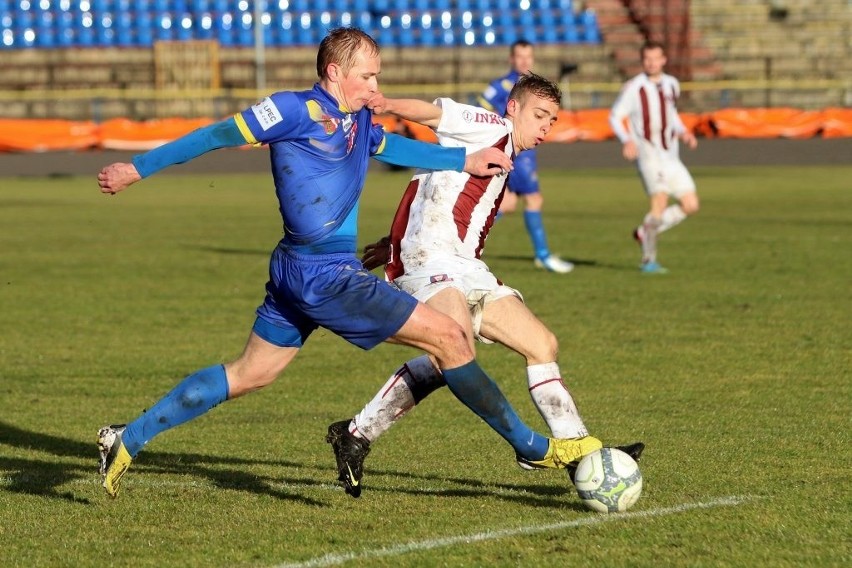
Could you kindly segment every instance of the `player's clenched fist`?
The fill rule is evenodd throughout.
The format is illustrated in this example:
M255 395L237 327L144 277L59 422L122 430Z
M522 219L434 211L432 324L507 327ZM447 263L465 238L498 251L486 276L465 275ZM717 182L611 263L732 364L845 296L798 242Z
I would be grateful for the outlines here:
M121 191L142 178L136 168L132 163L113 163L103 168L98 175L98 184L102 193L110 194L114 194Z
M383 266L388 262L390 254L390 238L386 236L374 243L366 245L361 259L364 267L368 270Z

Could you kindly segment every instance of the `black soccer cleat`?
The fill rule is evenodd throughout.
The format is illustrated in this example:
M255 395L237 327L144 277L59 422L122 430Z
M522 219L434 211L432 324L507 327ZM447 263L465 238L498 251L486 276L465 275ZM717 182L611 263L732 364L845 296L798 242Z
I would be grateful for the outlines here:
M635 442L635 443L619 446L615 446L613 447L629 455L632 459L638 463L645 448L645 444L641 442ZM574 483L576 471L579 462L573 462L566 467L571 482Z
M335 455L338 472L338 480L348 494L355 498L360 496L362 488L361 480L363 475L363 462L370 451L369 442L365 439L356 437L350 433L348 427L351 421L349 419L333 423L328 428L326 442L331 444Z

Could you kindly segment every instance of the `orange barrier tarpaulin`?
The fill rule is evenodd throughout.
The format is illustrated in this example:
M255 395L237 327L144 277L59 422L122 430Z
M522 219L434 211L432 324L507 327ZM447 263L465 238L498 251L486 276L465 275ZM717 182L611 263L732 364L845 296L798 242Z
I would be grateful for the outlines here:
M208 118L198 119L182 119L174 118L137 122L122 118L105 121L100 126L101 147L107 149L144 151L155 148L204 126L211 124L213 120Z
M597 109L579 110L575 112L575 118L578 130L578 139L585 141L603 141L616 137L609 123L610 109L607 108L603 109Z
M828 108L823 110L823 126L822 137L827 138L852 137L852 108Z
M573 142L579 139L580 132L579 131L576 118L573 112L566 110L560 110L557 117L557 120L545 140L547 142Z
M78 150L96 147L99 143L98 128L97 123L91 122L57 120L0 119L0 151L44 152L51 151Z
M823 116L821 111L807 111L791 108L770 108L766 109L727 109L716 111L710 114L710 118L713 128L719 137L746 138L774 138L778 137L795 138L807 138L815 136L822 128Z
M139 122L126 119L111 119L99 125L93 122L43 119L0 119L0 152L44 152L96 148L144 151L156 147L213 122L210 118L192 119L170 118ZM852 108L830 108L820 111L807 111L791 108L772 108L768 109L725 109L698 115L687 113L680 114L686 126L698 135L749 138L806 138L821 135L827 138L852 137ZM556 123L547 138L546 142L563 142L607 140L614 136L608 123L609 109L595 109L573 111L561 110ZM374 121L384 125L387 132L396 132L429 142L436 142L437 138L431 128L390 117L375 116Z

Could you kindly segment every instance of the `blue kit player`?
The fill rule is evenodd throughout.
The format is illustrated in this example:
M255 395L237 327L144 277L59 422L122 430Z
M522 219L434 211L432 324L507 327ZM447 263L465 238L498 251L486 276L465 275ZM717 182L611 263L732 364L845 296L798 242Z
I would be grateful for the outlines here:
M435 358L452 393L510 443L517 455L542 467L562 468L601 445L598 440L586 438L582 444L574 440L546 438L524 425L494 382L479 368L464 332L454 320L369 273L355 256L358 205L370 157L401 166L456 170L486 177L511 170L511 161L505 153L492 147L468 155L463 148L444 148L388 134L372 122L372 114L365 104L378 93L377 79L381 69L379 49L372 37L354 28L335 29L321 42L317 57L318 82L311 91L275 93L253 107L134 158L131 163L115 163L104 168L97 177L102 193L114 194L170 165L182 163L217 148L259 143L269 145L272 171L285 235L272 252L266 294L242 354L233 361L204 368L188 376L149 409L129 423L102 427L97 435L104 489L115 498L123 476L141 449L158 434L200 416L220 404L268 385L290 364L312 332L322 326L365 350L385 341L421 348Z
M505 195L500 208L501 213L512 213L515 209L518 195L522 197L524 202L524 222L535 252L535 266L549 271L559 273L567 273L573 271L574 265L551 253L548 244L542 217L543 197L539 189L536 150L530 149L520 153L514 160L514 168L508 179L508 190ZM510 92L520 76L530 72L534 64L534 50L532 44L524 40L520 40L511 45L509 61L512 69L508 74L491 82L478 100L479 105L502 116L505 114Z

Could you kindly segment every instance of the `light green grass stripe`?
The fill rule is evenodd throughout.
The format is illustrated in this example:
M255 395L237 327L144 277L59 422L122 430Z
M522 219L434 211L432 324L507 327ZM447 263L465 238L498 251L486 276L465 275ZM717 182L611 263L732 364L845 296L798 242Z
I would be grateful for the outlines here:
M527 526L435 539L407 543L391 547L356 552L329 554L303 562L280 564L274 568L312 568L338 565L350 561L402 555L411 552L429 550L461 544L503 539L508 537L601 524L609 522L651 518L677 514L693 510L732 506L736 506L756 498L755 496L726 496L706 502L688 503L671 507L608 515L598 514L570 521L540 525Z

